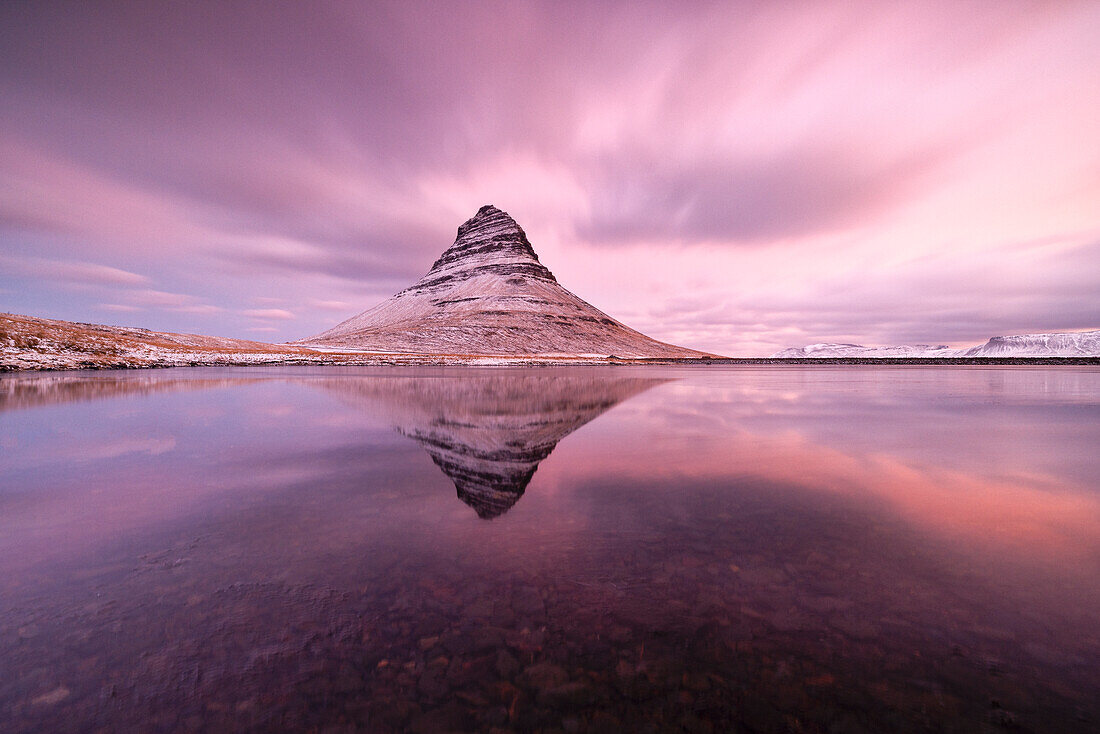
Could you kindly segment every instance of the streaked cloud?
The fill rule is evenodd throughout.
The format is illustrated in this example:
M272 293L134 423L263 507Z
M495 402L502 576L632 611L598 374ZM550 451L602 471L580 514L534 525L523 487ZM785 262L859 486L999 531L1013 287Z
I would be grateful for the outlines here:
M185 314L195 314L206 315L220 313L225 310L221 307L210 304L191 304L189 305L184 305L171 308L172 311Z
M244 315L251 318L267 320L292 320L296 318L295 314L285 309L250 309L243 311Z
M829 150L794 150L755 159L727 161L704 160L673 166L659 158L616 164L600 174L593 187L592 215L578 226L578 236L587 241L634 245L663 239L686 244L705 242L728 244L767 243L827 231L871 219L909 193L945 155L940 151L919 150L902 159L883 162L861 161L857 151Z
M7 274L66 283L82 283L131 286L145 283L148 279L142 275L106 265L85 262L53 260L35 257L8 256L0 253L0 266Z
M344 301L334 300L323 300L313 299L308 304L313 308L327 311L342 312L348 312L355 308L355 305Z
M392 294L423 273L480 204L495 203L520 220L543 260L566 286L623 321L662 339L727 354L760 354L802 341L979 341L998 333L1095 327L1100 216L1100 6L1094 3L619 3L481 2L437 6L401 2L284 4L258 10L237 4L171 4L140 12L128 6L44 2L0 5L0 281L6 309L81 320L93 309L139 314L144 327L234 335L266 320L278 340L305 337Z

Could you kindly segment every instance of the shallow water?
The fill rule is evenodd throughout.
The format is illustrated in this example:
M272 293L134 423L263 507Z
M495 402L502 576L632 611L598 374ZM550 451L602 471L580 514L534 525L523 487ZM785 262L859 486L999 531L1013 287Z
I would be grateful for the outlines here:
M1095 731L1100 722L1100 370L1094 368L813 367L476 369L242 368L0 377L0 725L4 731L342 730L751 731Z

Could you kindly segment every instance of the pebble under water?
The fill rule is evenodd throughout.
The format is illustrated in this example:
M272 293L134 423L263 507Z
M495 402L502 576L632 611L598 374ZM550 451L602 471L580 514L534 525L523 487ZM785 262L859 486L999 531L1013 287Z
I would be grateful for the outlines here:
M0 730L7 732L162 731L926 732L1088 732L1100 727L1100 464L1100 369L1091 367L778 367L714 368L216 368L0 376Z

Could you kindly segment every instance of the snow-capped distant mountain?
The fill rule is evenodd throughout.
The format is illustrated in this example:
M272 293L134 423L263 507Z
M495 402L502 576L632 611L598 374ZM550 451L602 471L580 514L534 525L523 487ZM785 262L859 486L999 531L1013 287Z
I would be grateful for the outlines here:
M1079 332L1027 334L1021 335L992 337L986 344L966 350L962 356L975 357L1057 356L1073 357L1078 356L1100 356L1100 330Z
M893 358L972 357L1079 357L1100 356L1100 330L1079 332L1047 333L992 337L985 344L968 348L951 348L947 346L911 345L868 347L856 344L843 344L825 343L785 349L773 354L773 358L831 358L838 357Z
M457 238L422 279L386 301L319 334L296 343L304 346L424 354L536 355L698 358L708 354L659 342L621 324L561 286L539 259L521 227L506 213L488 204L458 228Z
M959 356L963 350L949 348L945 345L909 345L868 347L856 344L819 343L801 347L793 347L782 350L772 355L773 358L820 358L843 357L892 358L935 357L950 357Z

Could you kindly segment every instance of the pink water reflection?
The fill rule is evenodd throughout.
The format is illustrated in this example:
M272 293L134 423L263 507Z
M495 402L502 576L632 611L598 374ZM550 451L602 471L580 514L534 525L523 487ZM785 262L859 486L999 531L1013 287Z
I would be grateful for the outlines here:
M625 726L672 726L684 711L644 701L690 700L718 726L747 725L739 695L767 702L761 721L788 709L816 727L856 709L869 725L926 713L935 723L987 721L990 697L1024 723L1054 720L1083 731L1100 656L1100 496L1094 483L1100 372L1094 369L751 369L202 370L1 379L0 569L6 605L0 616L0 657L19 673L0 686L0 710L22 730L150 723L149 701L165 712L204 708L220 726L240 726L242 713L263 710L266 724L297 728L376 710L407 712L381 729L404 729L445 705L451 728L482 728L499 713L492 702L504 685L526 703L504 719L520 729L560 724L558 702L506 663L553 664L586 686L577 714L585 723L606 712ZM292 695L309 666L319 666L315 700ZM442 655L471 666L435 679L430 664ZM205 672L192 688L177 691L171 682L193 670ZM308 652L309 629L323 629L323 652ZM255 709L265 690L285 696ZM239 659L218 658L221 649L243 650Z

